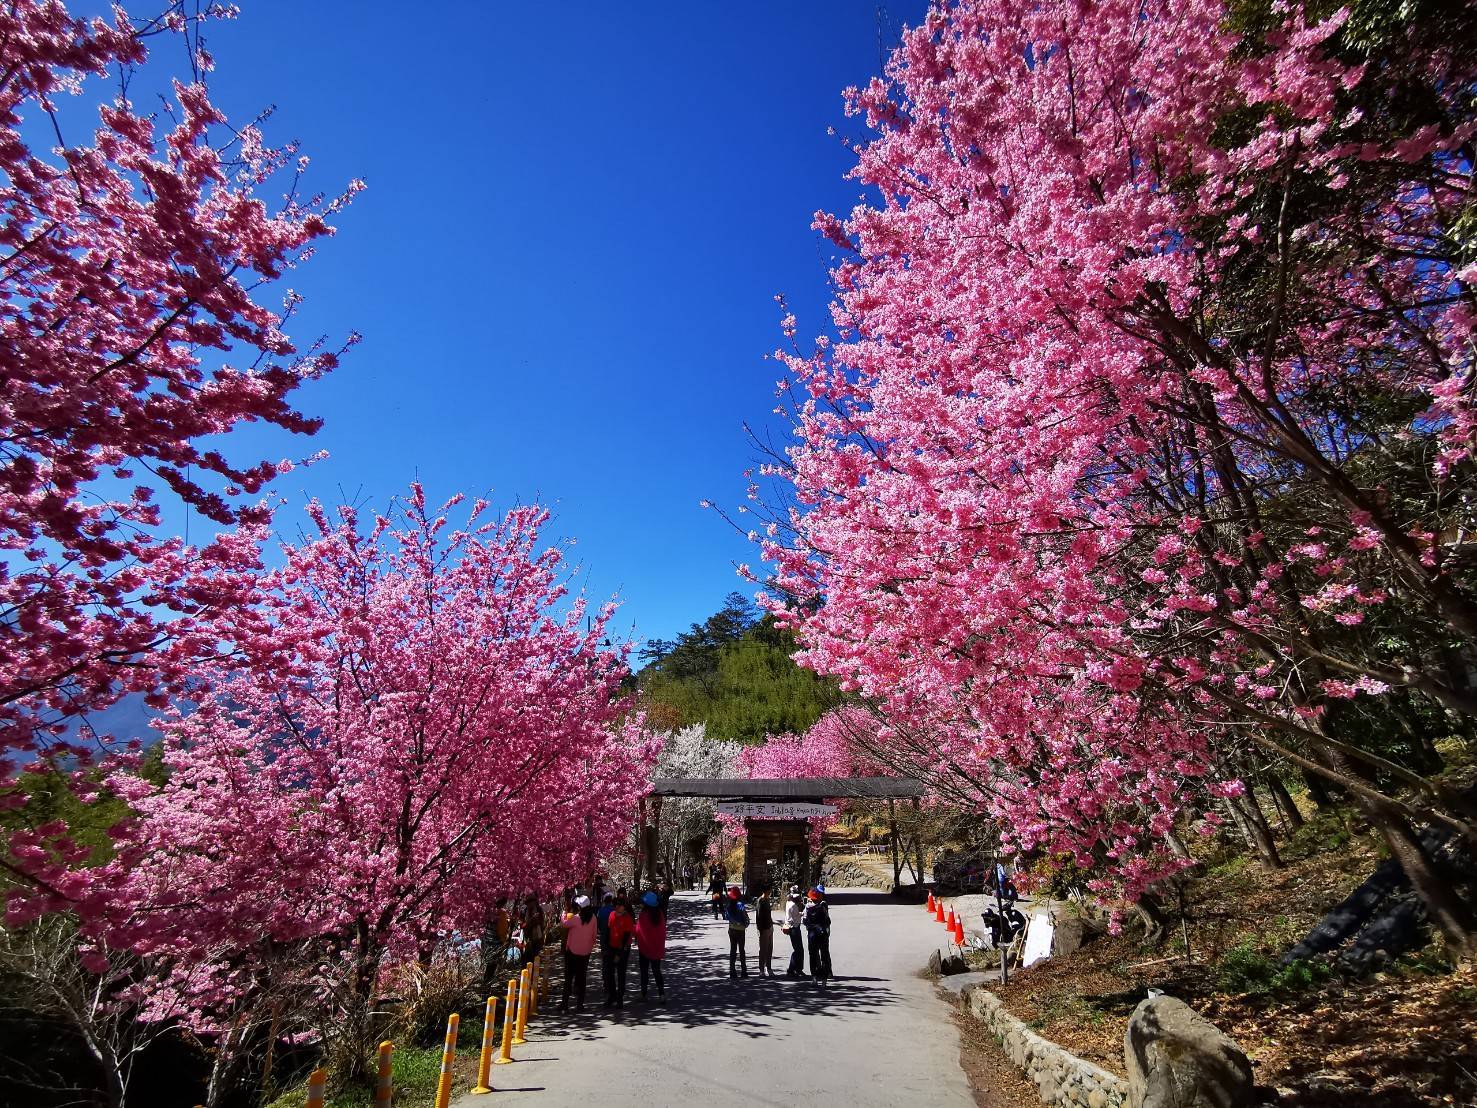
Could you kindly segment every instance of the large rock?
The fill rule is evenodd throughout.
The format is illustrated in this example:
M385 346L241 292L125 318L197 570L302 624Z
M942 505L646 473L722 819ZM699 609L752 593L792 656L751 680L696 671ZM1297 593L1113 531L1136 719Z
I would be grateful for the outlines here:
M1059 958L1067 956L1078 950L1091 934L1086 920L1077 915L1062 913L1055 921L1052 937L1052 957Z
M1159 995L1141 1002L1132 1013L1125 1035L1125 1062L1128 1079L1128 1108L1240 1108L1258 1103L1250 1061L1231 1039L1179 999Z
M969 969L968 963L960 954L950 954L941 958L940 973L945 976L968 973Z

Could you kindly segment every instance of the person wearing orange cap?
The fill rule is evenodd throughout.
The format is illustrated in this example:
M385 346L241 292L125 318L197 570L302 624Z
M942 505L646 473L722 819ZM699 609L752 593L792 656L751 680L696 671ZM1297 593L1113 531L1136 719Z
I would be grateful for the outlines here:
M829 949L829 940L831 923L824 885L818 885L810 891L803 915L803 922L809 941L810 971L812 977L818 981L825 981L833 977Z

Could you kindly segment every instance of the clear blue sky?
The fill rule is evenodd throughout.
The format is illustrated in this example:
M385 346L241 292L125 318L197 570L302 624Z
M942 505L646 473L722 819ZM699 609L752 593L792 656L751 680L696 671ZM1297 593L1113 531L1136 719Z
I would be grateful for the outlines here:
M827 126L848 132L839 92L878 72L880 38L890 48L902 23L921 19L922 0L879 10L873 3L782 2L684 6L597 3L418 6L375 0L348 6L281 0L243 0L241 18L210 31L215 99L237 121L275 103L268 139L298 138L313 161L309 184L331 192L356 175L369 187L339 221L340 232L290 283L309 298L294 338L360 331L365 338L338 372L300 392L300 407L328 421L310 445L247 429L236 448L273 457L328 449L332 459L285 477L276 488L296 505L312 494L336 503L342 491L380 505L418 474L433 495L490 493L498 505L536 498L554 507L556 535L575 538L587 591L624 600L616 625L643 638L667 637L709 614L739 582L732 566L757 554L699 499L742 504L744 470L753 460L740 425L769 419L777 367L762 357L780 342L774 293L785 292L800 318L802 339L824 330L830 246L808 227L816 208L850 209L858 187L842 179L850 160ZM296 506L281 521L296 527Z

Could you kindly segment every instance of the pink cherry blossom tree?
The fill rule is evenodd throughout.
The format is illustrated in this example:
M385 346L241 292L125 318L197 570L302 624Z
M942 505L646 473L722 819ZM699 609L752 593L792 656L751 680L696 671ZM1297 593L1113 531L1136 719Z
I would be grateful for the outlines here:
M153 986L161 1002L196 1012L195 1026L223 1036L260 1014L263 997L315 995L319 1026L349 1074L362 1073L374 1043L368 1015L378 982L395 961L423 957L439 943L481 934L498 897L527 892L549 893L624 842L659 748L636 719L624 718L616 694L626 670L623 654L602 646L611 607L587 614L585 601L567 595L560 552L539 546L546 511L527 505L496 519L478 502L460 527L448 522L459 497L433 510L416 486L391 512L367 521L345 508L335 517L312 505L313 535L283 551L283 566L264 577L262 603L239 616L230 650L201 673L202 696L175 706L161 721L168 779L161 787L120 772L109 783L139 813L91 899L79 907L102 953L116 947L148 956L166 967Z
M874 199L815 223L847 256L836 267L835 335L786 352L797 442L769 471L789 481L799 506L772 518L764 553L778 564L776 607L802 638L802 660L877 702L898 726L937 739L941 760L1015 794L999 813L1025 838L1065 836L1082 853L1105 856L1132 892L1192 786L1220 766L1218 790L1236 793L1235 753L1247 745L1343 785L1378 825L1457 954L1473 951L1472 917L1413 831L1417 819L1477 842L1472 807L1380 742L1384 721L1434 709L1472 738L1471 640L1477 603L1471 561L1474 272L1459 229L1472 218L1472 58L1454 45L1472 34L1472 14L1422 10L1395 24L1344 9L1318 21L1296 6L1265 11L1216 2L1075 4L967 0L937 7L902 40L883 77L847 97L869 130L852 173Z
M241 422L259 421L305 435L319 425L290 406L292 391L336 366L340 350L322 344L296 347L283 330L300 300L292 290L268 291L333 230L327 221L360 184L333 200L303 191L305 161L293 147L269 147L256 123L231 126L209 98L205 81L212 64L200 34L207 21L232 14L225 5L167 2L159 16L137 22L116 6L107 19L74 17L59 0L18 0L0 11L0 340L6 354L0 397L0 595L0 787L10 780L20 761L49 752L85 757L97 744L58 743L72 724L130 692L147 694L157 708L179 690L193 659L214 650L210 619L245 602L266 511L257 494L290 462L231 460L219 440ZM166 490L213 525L238 528L195 548L161 530L157 494ZM189 69L155 109L130 101L179 47ZM92 116L80 107L94 90L103 96ZM155 42L167 48L140 74Z

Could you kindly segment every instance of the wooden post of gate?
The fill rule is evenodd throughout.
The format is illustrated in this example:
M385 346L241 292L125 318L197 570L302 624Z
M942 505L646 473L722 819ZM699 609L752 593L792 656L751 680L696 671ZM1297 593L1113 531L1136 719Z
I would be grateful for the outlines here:
M649 867L652 885L660 879L660 870L664 859L661 853L660 831L661 827L662 799L659 795L652 798L653 820L653 825L648 855L650 859ZM639 881L636 887L638 896L640 892ZM668 880L672 879L673 875L668 873Z
M895 894L900 886L901 868L899 853L898 831L894 798L888 798L891 860L893 872L893 891Z
M922 828L920 798L914 797L911 804L915 814L915 836L914 845L916 850L918 883L921 887L925 882L924 864L924 855L922 841Z

